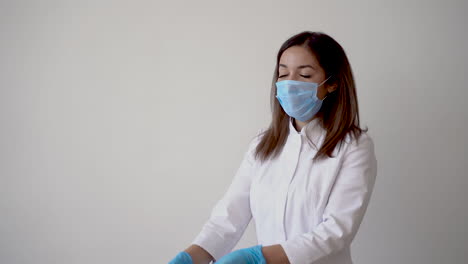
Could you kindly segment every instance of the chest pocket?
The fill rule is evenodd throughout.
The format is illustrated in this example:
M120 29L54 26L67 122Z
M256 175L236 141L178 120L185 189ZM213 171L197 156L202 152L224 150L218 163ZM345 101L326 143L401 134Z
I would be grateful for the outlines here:
M312 230L316 225L322 221L323 210L326 205L330 191L337 174L340 160L339 156L316 161L312 161L313 156L317 152L311 151L302 154L296 173L293 178L288 192L288 206L293 208L289 208L287 216L295 218L294 222L301 222L303 227L306 227L308 231Z
M260 167L255 171L255 175L252 181L250 191L250 204L253 217L260 220L264 219L268 219L273 220L275 216L275 210L277 210L278 200L279 187L281 183L279 181L280 178L275 175L273 167L278 165L274 163L270 163Z
M311 168L307 182L307 193L313 197L313 204L312 208L316 216L314 225L318 225L322 220L322 215L327 204L330 193L339 171L340 165L342 161L342 157L338 154L337 156L320 161L316 162Z

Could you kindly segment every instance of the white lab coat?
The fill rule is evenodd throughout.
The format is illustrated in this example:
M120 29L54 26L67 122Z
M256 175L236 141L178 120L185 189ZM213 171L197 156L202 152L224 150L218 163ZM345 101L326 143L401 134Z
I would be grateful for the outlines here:
M318 150L305 137L306 132L319 149L323 142L325 131L316 120L312 120L298 133L293 126L294 118L289 118L289 135L280 156L263 164L253 158L255 148L260 138L260 131L251 141L240 165L227 191L214 207L208 220L192 243L200 246L209 252L216 260L232 251L242 236L251 219L254 219L258 243L264 246L279 244L283 247L291 264L352 264L350 245L361 223L371 196L377 173L377 161L375 157L373 139L366 133L362 133L358 145L348 134L342 149L338 151L338 144L333 154L335 157L315 162L310 161Z

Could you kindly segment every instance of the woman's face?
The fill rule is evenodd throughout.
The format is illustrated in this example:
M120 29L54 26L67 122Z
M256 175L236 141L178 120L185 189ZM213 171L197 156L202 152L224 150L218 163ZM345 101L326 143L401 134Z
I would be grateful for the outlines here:
M307 49L301 46L291 46L281 54L278 70L278 77L277 81L288 80L295 80L299 81L321 83L327 78L323 69L319 64L314 54ZM318 87L317 96L322 101L328 92L332 92L335 88L325 83Z

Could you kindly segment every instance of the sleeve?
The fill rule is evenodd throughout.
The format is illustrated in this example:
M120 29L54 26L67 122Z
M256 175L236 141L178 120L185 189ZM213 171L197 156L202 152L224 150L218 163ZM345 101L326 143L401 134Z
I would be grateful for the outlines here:
M231 251L238 242L245 231L252 217L250 206L250 186L253 175L253 169L254 163L253 154L258 141L259 133L249 142L248 150L245 153L240 165L231 183L223 197L217 202L211 212L209 219L203 226L201 231L191 243L201 247L211 254L215 260L217 260Z
M302 234L280 243L284 250L291 264L309 264L314 263L326 256L334 253L342 249L347 245L350 245L361 223L367 208L376 179L377 169L377 162L374 151L374 145L372 139L367 134L363 132L360 137L359 144L350 144L344 157L342 165L330 193L327 204L322 217L323 221L310 232Z

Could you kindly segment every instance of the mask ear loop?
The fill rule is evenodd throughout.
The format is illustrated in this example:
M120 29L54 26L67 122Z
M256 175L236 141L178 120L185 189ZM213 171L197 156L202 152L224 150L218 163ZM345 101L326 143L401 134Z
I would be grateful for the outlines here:
M328 78L318 85L318 88L320 86L333 76L334 75L330 75ZM327 98L328 94L327 92L327 95L320 101L323 101Z
M309 145L310 146L315 149L318 150L318 149L317 145L313 142L312 141L307 134L306 132L306 138ZM329 77L317 86L318 87L322 85L324 83L333 76L331 74ZM328 96L326 96L320 101L326 100L324 99Z
M327 79L320 83L318 86L320 86L333 76L334 75L330 75Z

